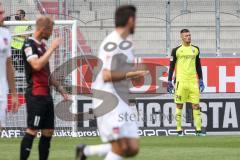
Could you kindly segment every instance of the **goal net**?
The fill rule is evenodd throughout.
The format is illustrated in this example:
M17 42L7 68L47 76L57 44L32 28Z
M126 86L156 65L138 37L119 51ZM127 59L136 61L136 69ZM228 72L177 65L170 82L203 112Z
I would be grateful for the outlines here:
M58 20L53 23L55 23L53 33L50 39L46 43L48 47L54 38L59 37L63 38L63 43L55 52L51 57L50 62L51 73L58 67L72 58L77 56L77 21L73 20ZM6 125L7 130L17 130L22 134L26 127L26 120L27 116L26 111L26 105L24 95L26 87L26 83L24 67L21 50L16 49L12 47L12 55L13 63L15 70L16 87L18 95L19 101L19 108L17 113L11 113L10 111L11 95L8 96L8 105ZM31 36L35 28L35 21L7 21L3 24L9 28L12 34L12 39L19 36ZM60 131L67 131L71 132L71 134L77 131L77 122L73 120L74 121L69 120L65 120L58 118L55 114L55 122L56 132ZM76 76L77 74L75 70L71 74L67 75L64 79L64 84L69 85L67 86L72 86L76 85L77 81ZM64 99L54 89L52 92L55 106ZM14 33L14 28L17 26L30 26L30 30L18 33ZM73 102L69 110L73 113L77 113L76 97L72 96ZM62 76L68 71L61 70L62 75L57 76ZM71 88L67 91L71 93ZM60 79L63 77L55 77Z

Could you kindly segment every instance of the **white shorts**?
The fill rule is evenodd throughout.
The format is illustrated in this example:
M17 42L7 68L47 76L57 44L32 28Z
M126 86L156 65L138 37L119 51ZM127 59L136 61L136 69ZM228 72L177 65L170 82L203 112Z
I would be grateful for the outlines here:
M98 117L97 120L98 127L102 141L104 142L108 142L116 140L123 138L139 138L138 133L138 128L136 123L136 119L131 119L132 115L134 114L131 108L124 102L120 100L120 101L117 107L112 111L108 113L101 117Z
M7 105L7 101L5 101L1 100L0 103L0 126L2 127L6 127L6 113Z

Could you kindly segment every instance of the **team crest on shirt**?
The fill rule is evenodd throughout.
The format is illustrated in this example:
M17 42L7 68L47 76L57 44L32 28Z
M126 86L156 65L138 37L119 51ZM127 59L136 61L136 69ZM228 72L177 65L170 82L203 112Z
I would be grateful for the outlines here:
M118 127L114 127L113 130L114 135L115 134L119 134L120 133L120 129Z
M30 47L28 47L24 49L24 51L26 55L26 57L28 57L32 55L33 53L32 48Z
M195 53L195 50L192 46L192 52Z

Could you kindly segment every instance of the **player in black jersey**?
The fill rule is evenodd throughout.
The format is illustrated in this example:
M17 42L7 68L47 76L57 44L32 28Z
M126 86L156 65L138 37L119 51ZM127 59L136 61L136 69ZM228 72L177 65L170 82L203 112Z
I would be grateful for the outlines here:
M50 86L53 85L61 94L66 101L68 99L68 95L64 90L59 84L58 82L53 79L49 79L50 75L49 60L55 49L58 48L62 40L59 38L54 39L49 49L46 49L46 44L42 41L43 39L48 40L52 33L54 23L52 19L46 16L42 16L37 19L36 26L36 30L34 33L33 37L28 38L24 43L22 50L25 69L27 83L27 87L25 95L27 108L27 126L26 133L22 140L21 145L20 160L25 160L29 157L32 146L33 141L38 131L41 130L41 135L39 143L39 160L47 160L49 155L50 143L54 130L54 110L53 101L52 97L50 93Z

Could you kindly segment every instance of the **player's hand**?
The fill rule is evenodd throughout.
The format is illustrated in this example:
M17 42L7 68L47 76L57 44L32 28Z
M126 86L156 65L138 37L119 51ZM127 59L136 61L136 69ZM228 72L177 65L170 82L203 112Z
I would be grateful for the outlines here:
M144 76L150 72L148 71L141 70L139 71L135 71L127 72L126 75L126 79L134 79Z
M18 107L18 98L17 94L12 94L12 101L11 99L12 102L11 107L11 111L15 113L16 111L17 113Z
M58 86L57 90L58 90L64 99L64 101L71 100L71 98L67 91L61 86Z
M64 94L60 94L63 96L65 102L66 101L71 100L71 96L68 94L66 93L62 93Z
M59 45L63 43L63 40L61 38L57 38L53 40L51 44L51 48L54 50L59 47Z
M174 89L174 87L172 81L168 81L167 90L168 93L171 94L173 93Z
M200 92L203 92L205 88L204 84L203 79L199 79L199 86Z

